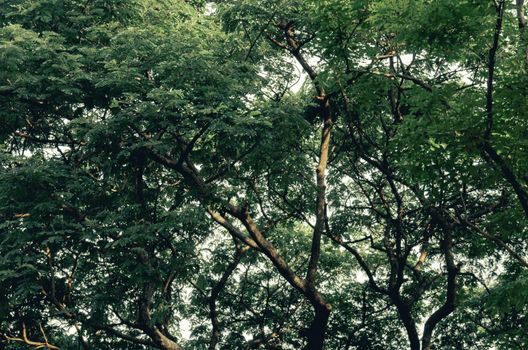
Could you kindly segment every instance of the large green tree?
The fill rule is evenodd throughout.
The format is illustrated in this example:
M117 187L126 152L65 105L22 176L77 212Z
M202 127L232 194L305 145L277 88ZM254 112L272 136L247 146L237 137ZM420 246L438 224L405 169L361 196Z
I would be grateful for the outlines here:
M234 0L230 1L136 0L0 0L0 297L0 348L98 349L464 349L521 349L528 346L528 257L528 55L524 0Z

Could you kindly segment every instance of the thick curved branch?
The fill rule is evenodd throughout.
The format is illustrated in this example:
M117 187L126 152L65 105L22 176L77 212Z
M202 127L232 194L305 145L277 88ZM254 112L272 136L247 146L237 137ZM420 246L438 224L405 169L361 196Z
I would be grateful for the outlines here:
M39 324L39 328L44 340L44 342L30 340L27 335L27 330L25 322L23 320L22 324L21 337L12 337L5 335L4 336L7 341L16 342L20 342L27 345L31 346L35 349L46 348L52 350L61 350L58 346L53 345L49 343L47 337L41 324Z
M211 217L215 221L227 230L234 238L255 249L260 251L260 248L254 240L246 235L237 228L227 220L224 216L217 212L209 208L208 207L207 211Z
M423 329L422 342L422 350L430 350L433 331L437 324L454 311L455 307L456 289L457 287L456 278L460 268L455 264L452 249L453 242L452 241L451 231L447 228L444 238L441 243L441 248L443 252L448 274L447 279L446 298L444 304L437 309L426 321Z

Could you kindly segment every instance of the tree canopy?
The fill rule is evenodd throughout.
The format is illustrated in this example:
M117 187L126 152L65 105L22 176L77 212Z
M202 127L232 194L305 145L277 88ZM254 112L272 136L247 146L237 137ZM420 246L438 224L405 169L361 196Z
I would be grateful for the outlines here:
M232 349L526 349L528 345L528 35L525 0L188 0L0 0L0 303L0 349L127 349L131 350Z

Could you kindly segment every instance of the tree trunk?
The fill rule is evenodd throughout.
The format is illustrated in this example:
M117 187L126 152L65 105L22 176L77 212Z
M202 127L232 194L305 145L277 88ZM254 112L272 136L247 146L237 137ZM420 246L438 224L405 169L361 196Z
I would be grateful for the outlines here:
M330 307L326 305L315 306L315 314L311 324L307 332L307 339L308 341L305 350L322 350L323 348L325 337L327 327L330 313Z
M411 310L409 306L403 301L399 295L389 295L395 305L400 319L404 325L409 341L411 350L420 350L420 339L417 331L415 322L411 314Z

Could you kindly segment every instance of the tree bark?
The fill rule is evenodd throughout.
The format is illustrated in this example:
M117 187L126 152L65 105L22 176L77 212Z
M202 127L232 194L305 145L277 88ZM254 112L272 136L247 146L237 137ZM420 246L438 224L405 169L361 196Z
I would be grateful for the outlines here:
M323 349L326 333L329 318L331 310L330 306L328 305L321 305L314 307L315 312L314 317L310 326L307 332L307 344L304 350L319 350Z
M420 350L420 339L417 330L415 322L412 316L410 306L405 303L402 299L398 292L392 293L389 296L393 303L396 307L399 317L405 327L411 350Z
M455 308L455 303L457 283L456 279L460 268L455 264L452 249L452 245L453 245L451 233L448 228L444 234L444 238L441 243L441 248L443 252L447 270L447 281L446 298L444 304L437 309L427 320L424 326L422 338L422 350L431 350L431 346L433 331L437 324L451 314Z

